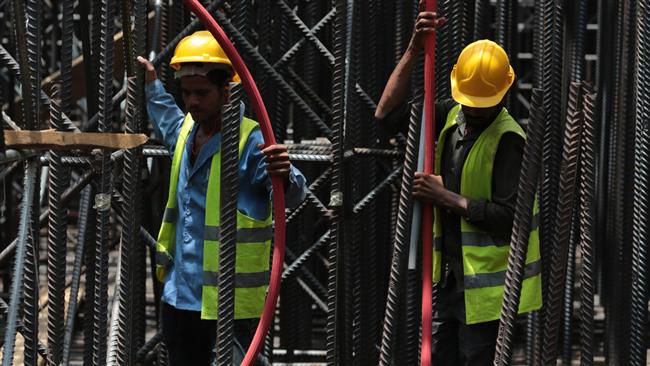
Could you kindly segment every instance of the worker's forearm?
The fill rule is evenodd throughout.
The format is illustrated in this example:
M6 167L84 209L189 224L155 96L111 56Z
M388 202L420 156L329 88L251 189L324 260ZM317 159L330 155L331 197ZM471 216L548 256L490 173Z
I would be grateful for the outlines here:
M382 119L399 104L403 102L407 95L411 74L419 52L409 45L401 60L393 71L387 83L375 112L375 117L378 119Z
M442 197L441 204L442 208L446 209L457 215L463 217L467 217L469 213L469 204L470 200L463 196L448 190L446 192Z

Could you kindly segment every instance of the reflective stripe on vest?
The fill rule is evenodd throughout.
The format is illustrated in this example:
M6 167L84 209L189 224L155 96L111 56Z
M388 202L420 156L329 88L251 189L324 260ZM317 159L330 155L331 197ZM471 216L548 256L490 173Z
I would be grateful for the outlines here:
M238 211L237 216L237 242L235 266L235 319L255 318L260 316L262 312L270 275L270 245L273 234L271 211L271 202L269 202L269 213L266 219L262 221L249 217ZM221 155L220 150L212 157L208 184L203 245L203 277L201 313L202 319L217 319L220 230L220 185ZM177 216L176 197L181 158L185 148L185 144L194 123L188 113L183 124L174 152L171 173L169 195L158 239L156 265L169 268L173 263L173 256ZM240 127L239 151L240 155L252 131L258 127L257 122L243 117Z
M467 325L499 319L503 299L507 261L510 247L509 238L498 238L460 218L462 256L464 275L464 294ZM514 133L525 139L525 134L504 107L497 117L481 134L472 147L463 165L461 180L460 194L470 199L481 199L490 201L492 197L492 177L494 160L501 137L506 133ZM519 312L527 312L541 308L541 268L538 233L539 219L538 206L535 202L523 281L519 307ZM434 281L440 281L442 258L442 228L440 218L440 210L436 209L434 228L435 241L433 259ZM457 124L456 118L461 108L458 104L449 112L445 126L438 140L435 165L435 173L440 175L442 154L449 129Z

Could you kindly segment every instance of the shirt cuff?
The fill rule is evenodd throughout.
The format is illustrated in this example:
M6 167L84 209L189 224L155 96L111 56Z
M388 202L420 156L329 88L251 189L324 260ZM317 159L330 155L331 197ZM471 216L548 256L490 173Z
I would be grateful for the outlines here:
M145 84L145 95L148 100L152 98L154 98L164 93L166 93L166 91L163 86L159 79L155 79L154 81L147 84Z
M285 189L285 206L288 208L293 208L299 205L306 197L307 192L306 187L306 182L305 178L299 170L292 165L291 166L291 170L289 176L289 183Z
M481 222L485 220L486 213L487 201L483 199L478 200L469 200L467 221L472 222Z

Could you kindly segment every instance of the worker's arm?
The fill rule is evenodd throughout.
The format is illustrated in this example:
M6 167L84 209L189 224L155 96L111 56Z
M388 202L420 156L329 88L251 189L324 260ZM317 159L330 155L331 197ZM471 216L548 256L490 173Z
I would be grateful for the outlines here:
M424 12L424 1L420 1L420 12L416 20L412 36L408 46L400 61L392 73L383 92L375 113L375 118L382 119L397 106L403 103L407 97L411 74L415 63L420 53L424 47L427 35L432 33L446 22L446 18L437 18L435 12Z
M147 110L149 118L153 121L157 131L168 151L173 154L176 143L185 115L182 110L178 107L172 95L167 92L162 84L157 78L154 66L147 60L139 56L138 61L142 64L145 69L145 95L147 102Z
M496 154L493 171L492 192L492 200L475 200L464 197L445 188L441 177L437 175L426 175L420 172L415 173L413 185L413 195L416 199L433 204L465 218L471 223L482 229L505 239L509 239L513 221L517 195L518 184L524 144L524 140L516 134L508 133L502 137Z
M519 183L519 174L523 157L523 152L525 141L519 135L512 133L507 133L502 136L495 158L492 181L492 201L478 200L471 200L468 207L468 221L480 228L509 240L513 222Z
M240 166L244 167L245 171L239 173L247 180L250 185L260 187L266 190L270 197L272 190L271 178L269 180L269 174L282 176L285 181L285 206L288 208L294 208L305 199L307 190L306 179L302 173L294 166L290 163L286 149L283 145L278 145L265 149L259 148L264 142L260 129L256 129L251 134L242 152Z

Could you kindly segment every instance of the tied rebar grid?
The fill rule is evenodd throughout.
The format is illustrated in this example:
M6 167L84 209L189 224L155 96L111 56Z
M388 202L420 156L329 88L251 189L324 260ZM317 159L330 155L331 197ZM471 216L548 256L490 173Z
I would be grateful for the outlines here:
M576 188L576 182L580 143L583 120L581 106L580 83L571 83L569 109L567 115L563 152L557 203L557 216L555 220L556 228L553 239L555 243L549 276L548 294L543 312L544 316L542 365L555 365L558 352L558 336L566 275L569 246L572 211L574 204L574 196Z
M594 229L595 213L594 198L596 194L596 181L595 156L596 139L595 135L596 129L596 105L597 96L590 84L583 82L583 98L584 121L581 146L580 185L580 250L582 262L580 274L580 330L581 336L580 355L581 365L590 366L594 364L594 318L595 264Z
M240 136L239 126L240 122L240 103L243 92L242 88L238 85L231 88L230 104L225 106L222 113L223 133L223 138L221 150L220 234L219 255L218 286L217 348L217 366L231 366L233 361L234 311L235 307L235 267L237 236L237 208L238 186L238 148Z
M505 292L501 312L499 332L497 339L497 345L494 364L498 366L511 364L512 344L518 311L522 285L524 278L530 233L533 229L532 223L539 220L533 220L533 210L538 179L542 142L543 117L544 113L542 104L543 92L539 89L534 89L532 96L532 106L527 139L524 151L519 181L519 185L513 225L505 284Z
M648 279L647 267L648 261L648 243L650 239L648 229L648 216L649 212L648 201L648 192L650 176L650 134L648 130L650 119L650 103L647 99L650 94L650 74L646 67L650 60L650 30L646 24L650 19L650 2L643 0L638 2L637 43L636 94L637 106L634 147L634 185L633 218L632 283L630 358L630 365L641 366L646 364L647 353Z

